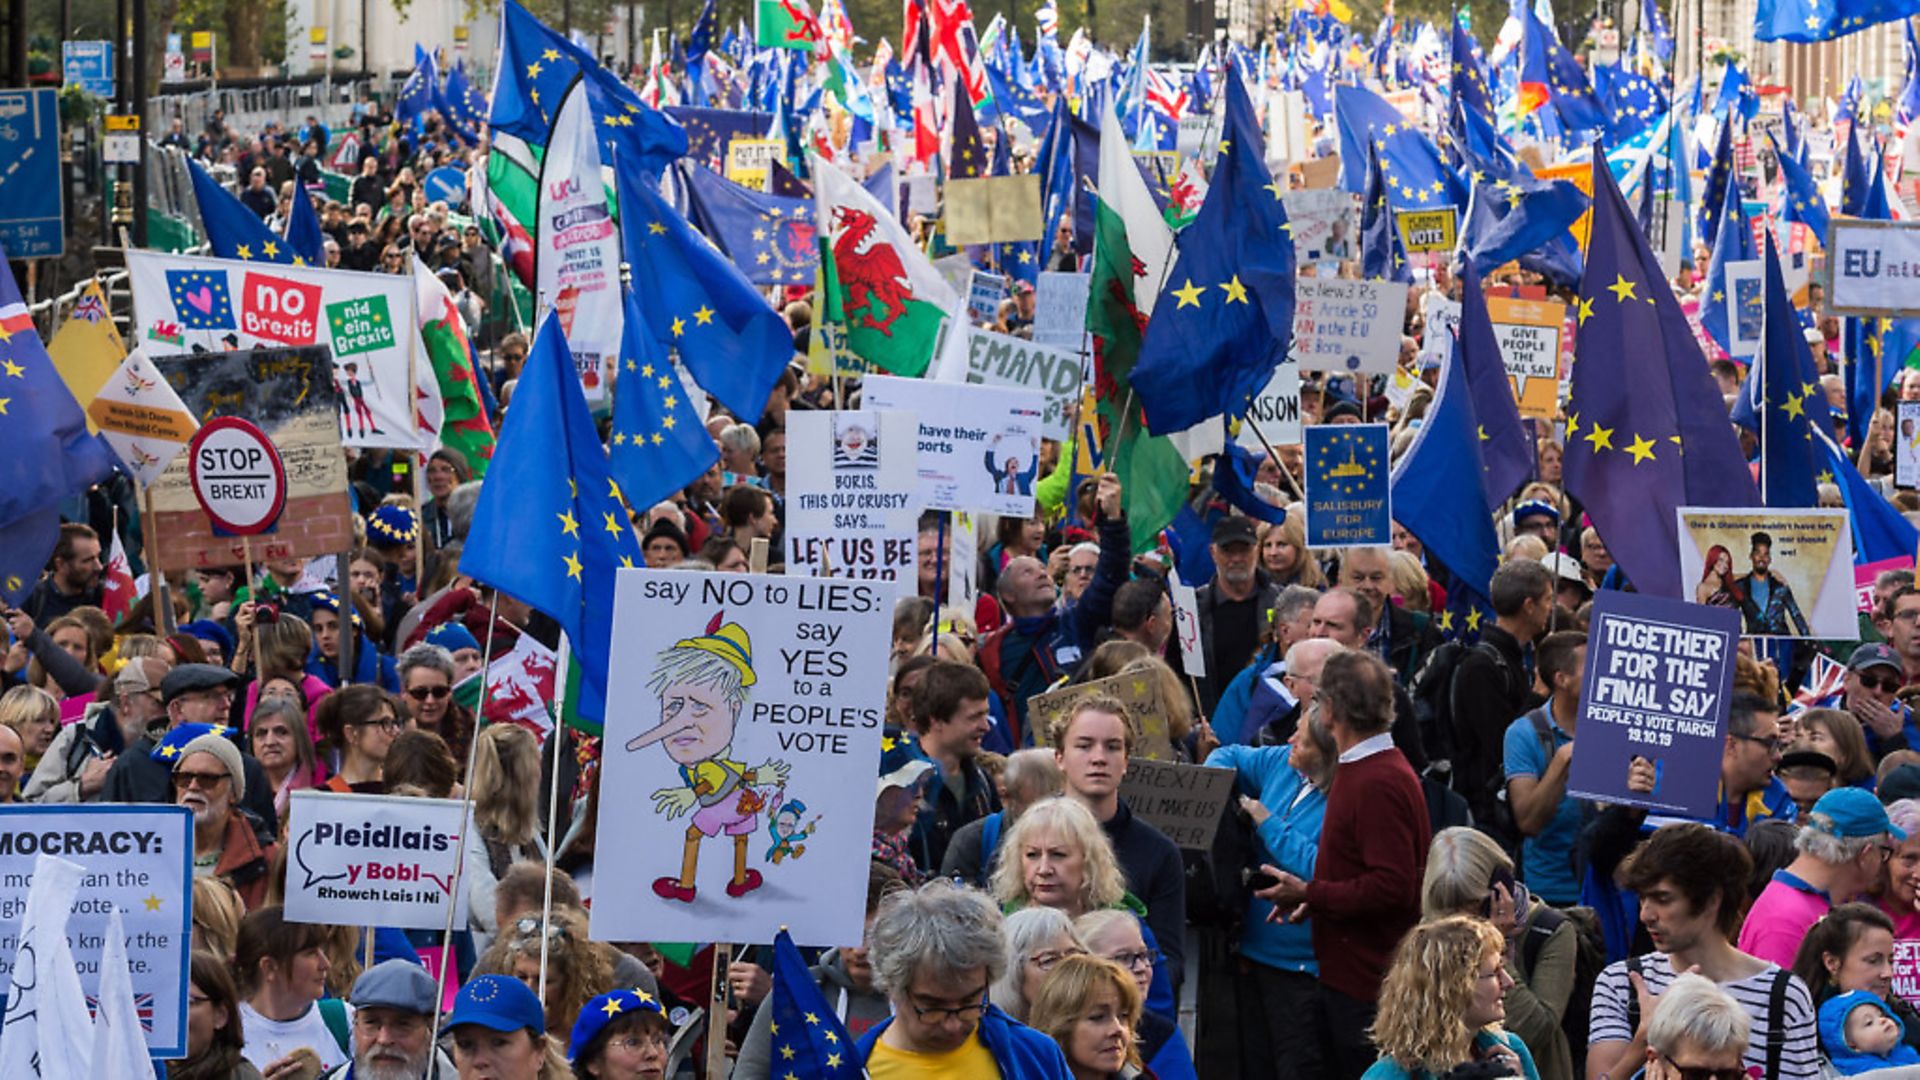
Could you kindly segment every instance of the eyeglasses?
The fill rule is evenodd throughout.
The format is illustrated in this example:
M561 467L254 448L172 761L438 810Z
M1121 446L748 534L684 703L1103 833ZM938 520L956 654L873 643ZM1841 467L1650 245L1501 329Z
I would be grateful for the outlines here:
M1662 1052L1659 1057L1667 1067L1679 1080L1745 1080L1748 1074L1744 1066L1723 1068L1705 1067L1686 1067L1678 1065L1670 1056Z
M1069 566L1066 572L1070 575L1091 577L1095 571L1095 567L1089 566Z
M1131 971L1151 970L1164 959L1164 954L1156 950L1141 950L1108 954L1107 959Z
M379 717L381 718L363 719L351 721L352 726L367 727L379 727L394 730L400 729L403 725L402 721L391 716Z
M1875 845L1880 857L1880 862L1883 866L1890 862L1893 857L1898 851L1895 847L1883 844Z
M539 934L542 921L539 917L528 916L520 919L515 923L515 928L518 934L525 936ZM556 924L549 924L545 935L550 939L566 939L570 936L563 926Z
M632 1053L648 1048L665 1048L669 1041L665 1034L648 1031L641 1034L611 1040L606 1044L609 1049L617 1048Z
M980 1019L988 1004L988 986L983 986L976 1003L960 1007L922 1007L908 995L908 1002L919 1022L939 1024L955 1020L972 1023Z
M1085 949L1071 949L1050 951L1032 954L1029 958L1029 962L1038 970L1045 972L1049 971L1060 962L1070 957L1087 955Z
M196 787L211 791L218 787L223 782L230 780L229 774L225 772L192 772L183 770L172 773L173 786L180 791L188 790Z
M1857 673L1861 686L1885 693L1896 693L1904 687L1904 681L1898 676L1889 676L1884 679L1876 679L1868 677L1865 673Z
M448 697L451 692L451 688L445 685L435 685L409 688L406 692L408 696L417 701L425 701L429 699L442 699Z
M1765 737L1730 733L1732 738L1765 747L1772 753L1777 754L1784 753L1788 744L1786 740L1778 737Z

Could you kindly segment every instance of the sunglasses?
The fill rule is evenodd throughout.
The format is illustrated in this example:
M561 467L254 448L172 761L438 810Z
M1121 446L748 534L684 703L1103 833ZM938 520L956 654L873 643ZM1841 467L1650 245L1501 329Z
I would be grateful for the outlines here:
M194 772L181 770L172 773L172 783L175 788L182 791L198 788L210 791L218 787L221 783L231 778L227 772Z
M1885 693L1896 693L1905 686L1903 680L1898 676L1890 675L1883 678L1870 677L1866 672L1861 672L1856 674L1862 686Z
M1670 1072L1680 1080L1744 1080L1749 1075L1744 1067L1715 1068L1711 1067L1686 1067L1676 1064L1669 1055L1663 1053L1659 1056Z
M435 700L449 697L452 688L444 685L435 685L409 688L406 692L408 696L417 701Z

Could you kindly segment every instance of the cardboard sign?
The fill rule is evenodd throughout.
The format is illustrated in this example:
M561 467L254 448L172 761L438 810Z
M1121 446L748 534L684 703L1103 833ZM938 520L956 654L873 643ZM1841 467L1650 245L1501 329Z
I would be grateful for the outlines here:
M1236 440L1246 448L1264 453L1266 448L1261 437L1276 447L1301 443L1302 429L1300 406L1301 381L1298 364L1290 359L1277 366L1269 383L1251 398Z
M1389 427L1384 424L1311 425L1305 429L1307 542L1310 547L1389 546L1391 542L1391 517L1389 501Z
M599 828L621 839L617 856L595 864L595 894L621 901L594 905L590 929L595 940L766 941L787 926L797 944L857 946L864 932L861 904L820 901L845 895L845 885L867 873L873 828L875 763L880 760L894 588L886 583L634 568L617 573L612 646L621 660L609 673Z
M920 501L926 509L971 510L1020 517L1033 516L1033 485L1038 481L1045 398L1036 391L926 381L873 375L864 382L865 404L876 409L902 409L916 416L919 430Z
M337 424L344 446L430 450L437 433L416 430L414 375L430 369L417 327L415 282L412 277L184 256L144 250L126 252L133 292L137 343L165 370L163 357L291 346L330 346L334 369L312 386L315 393L330 383L344 402Z
M1183 669L1188 675L1203 679L1207 674L1201 636L1196 589L1180 581L1177 571L1170 571L1169 591L1174 622L1174 635L1178 645Z
M1083 354L1088 351L1086 313L1090 287L1090 274L1081 272L1040 271L1035 290L1035 311L1032 326L1032 338L1035 343Z
M771 163L785 159L786 147L782 139L733 137L728 143L724 174L732 182L763 192L767 190L771 179Z
M1717 802L1726 726L1740 626L1736 611L1617 590L1601 590L1594 598L1575 747L1568 783L1568 795L1694 818L1710 818ZM1657 777L1651 794L1627 790L1629 767L1635 757L1651 760Z
M1209 852L1219 826L1233 798L1236 770L1170 761L1148 760L1135 755L1128 758L1128 767L1117 795L1139 817L1160 829L1182 849Z
M905 580L915 566L918 480L917 430L913 416L897 411L809 411L789 416L789 483L787 495L786 573L867 579Z
M1694 583L1693 602L1736 610L1743 619L1743 635L1850 640L1859 633L1854 600L1852 539L1847 510L1681 508L1678 507L1681 581Z
M1355 257L1357 248L1354 233L1355 196L1340 190L1303 190L1286 192L1282 200L1298 260L1302 263L1322 263L1335 264Z
M1301 371L1342 373L1387 374L1396 366L1406 303L1407 286L1403 283L1301 277L1296 280L1296 305L1293 340L1289 354Z
M454 904L453 925L466 925L468 890L455 884L464 803L460 800L352 794L298 789L290 800L285 910L291 922L389 926L405 929L439 930L444 925L450 895Z
M286 476L285 501L277 531L252 543L255 561L336 554L353 544L346 461L341 449L341 413L349 400L334 388L343 372L329 361L325 346L166 356L153 363L192 415L205 421L228 416L248 419L265 432L280 456ZM241 564L244 552L239 538L219 535L194 495L188 454L175 458L150 488L155 511L156 559L166 571Z
M1045 229L1041 213L1040 178L1036 173L1020 175L950 179L946 185L945 226L948 241L956 246L1040 240Z
M1897 403L1898 415L1895 443L1896 469L1895 480L1897 487L1908 488L1920 486L1920 402L1901 401Z
M975 329L968 336L968 364L964 381L971 384L1014 387L1036 391L1045 396L1045 411L1042 422L1042 434L1045 439L1064 441L1068 436L1068 413L1080 394L1085 364L1078 352L1061 351L1014 336Z
M1514 386L1520 416L1552 420L1558 412L1559 388L1559 363L1567 308L1564 304L1490 295L1486 300L1490 320L1508 375Z
M1122 674L1048 691L1028 698L1028 723L1037 745L1052 746L1055 727L1066 720L1079 702L1097 696L1109 696L1119 700L1126 710L1126 718L1136 739L1132 758L1171 761L1172 755L1169 733L1156 679L1144 674Z
M150 1052L157 1058L186 1057L194 836L191 812L176 806L105 804L0 804L0 942L0 982L10 978L35 861L43 853L82 865L87 871L66 927L84 992L96 995L109 912L117 908L123 921L133 993L150 1015L142 1019Z
M1412 254L1429 253L1443 254L1452 252L1456 246L1457 213L1451 206L1436 209L1394 210L1394 217L1404 249Z

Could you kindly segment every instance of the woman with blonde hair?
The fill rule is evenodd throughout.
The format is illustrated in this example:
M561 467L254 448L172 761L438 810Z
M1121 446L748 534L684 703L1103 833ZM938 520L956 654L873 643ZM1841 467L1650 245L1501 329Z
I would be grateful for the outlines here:
M1282 523L1261 525L1256 546L1260 568L1264 569L1275 585L1281 587L1296 584L1323 590L1328 584L1325 574L1310 552L1306 542L1304 508L1297 512L1290 509Z
M1085 676L1086 681L1093 681L1119 674L1130 665L1152 655L1150 650L1143 644L1123 638L1112 638L1096 647L1087 662Z
M1125 970L1111 961L1090 956L1074 956L1061 961L1041 986L1031 1011L1030 1026L1056 1040L1076 1080L1126 1080L1146 1076L1134 1038L1142 1011L1141 993Z
M514 862L525 860L544 862L546 855L544 839L538 832L539 746L530 732L513 724L499 724L486 727L475 740L473 773L468 779L474 810L474 828L469 831L464 858L464 872L468 878L470 927L475 933L475 950L484 951L494 933L495 893L499 879Z
M1458 915L1416 925L1401 941L1381 986L1375 1021L1369 1033L1380 1054L1362 1080L1410 1080L1414 1077L1445 1074L1470 1063L1479 1065L1476 1076L1540 1078L1525 1042L1499 1028L1505 1014L1502 996L1512 983L1502 963L1507 944L1504 935L1486 920Z
M244 904L234 886L224 878L208 875L194 877L192 884L192 949L210 952L229 965L233 963L240 923L245 914Z
M30 777L53 741L60 724L60 703L52 694L35 686L23 685L8 690L0 699L0 724L14 730L21 742L23 753L22 778Z
M1124 877L1110 842L1091 812L1078 801L1062 796L1039 801L1019 816L1008 830L990 882L994 897L1008 913L1032 905L1057 908L1073 919L1094 910L1124 905L1137 908L1141 904L1127 892Z
M612 947L589 940L586 922L571 911L555 909L546 929L546 992L543 1004L547 1033L562 1040L569 1037L582 1006L588 1001L614 988ZM538 992L542 951L542 921L529 915L502 929L474 967L477 975L497 974L516 978Z
M1405 550L1394 550L1389 553L1390 596L1407 610L1424 614L1432 610L1434 598L1431 591L1429 578L1418 557Z

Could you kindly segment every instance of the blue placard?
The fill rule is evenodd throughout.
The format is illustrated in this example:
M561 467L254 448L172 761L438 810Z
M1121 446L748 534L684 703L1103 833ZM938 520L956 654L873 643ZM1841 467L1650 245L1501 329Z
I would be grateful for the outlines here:
M1389 430L1386 424L1330 424L1304 428L1307 508L1307 544L1312 547L1384 546L1391 544L1391 517L1389 501Z
M1716 812L1740 624L1738 610L1615 590L1603 590L1595 594L1568 790L1570 796L1641 807L1661 813L1705 820ZM1654 764L1656 781L1652 793L1633 793L1626 788L1630 765L1637 756Z
M114 59L110 42L92 41L63 41L63 59L62 72L64 85L78 85L92 95L111 100L115 94Z
M466 176L465 171L453 166L444 166L429 173L424 180L423 189L430 203L438 201L445 202L451 208L456 208L465 200Z
M58 257L64 254L63 187L60 169L57 89L0 89L0 244L4 244L7 256L17 259Z

